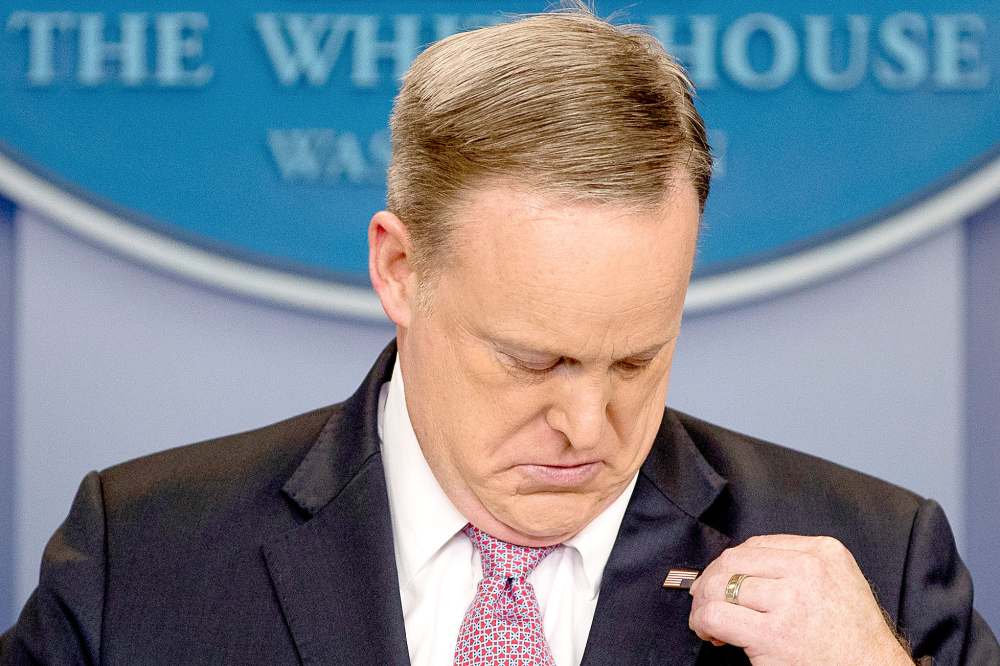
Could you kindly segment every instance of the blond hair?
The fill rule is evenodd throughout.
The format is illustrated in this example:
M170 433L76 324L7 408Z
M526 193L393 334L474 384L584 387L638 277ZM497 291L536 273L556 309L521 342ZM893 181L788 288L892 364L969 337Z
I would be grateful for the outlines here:
M488 183L513 183L530 191L576 201L622 204L653 209L659 206L678 177L690 179L703 208L709 189L712 161L704 124L693 103L693 86L682 68L653 37L633 26L614 26L579 6L570 10L523 17L514 21L453 35L430 46L416 58L404 78L391 115L392 155L388 175L388 208L404 222L412 239L415 269L423 279L447 260L453 210L463 196Z

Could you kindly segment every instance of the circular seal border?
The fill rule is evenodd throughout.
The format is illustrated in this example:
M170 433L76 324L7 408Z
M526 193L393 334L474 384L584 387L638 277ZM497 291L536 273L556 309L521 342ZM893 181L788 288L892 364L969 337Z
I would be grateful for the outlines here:
M385 316L378 300L371 288L344 284L259 263L245 258L215 253L130 220L128 215L107 209L83 195L61 187L0 150L0 192L20 206L35 211L65 229L102 248L136 262L212 288L285 307L323 315L345 315L369 321L385 321ZM1000 150L993 150L981 164L928 195L872 223L828 241L755 264L693 279L684 304L687 314L700 314L758 301L821 282L870 263L959 222L1000 198Z

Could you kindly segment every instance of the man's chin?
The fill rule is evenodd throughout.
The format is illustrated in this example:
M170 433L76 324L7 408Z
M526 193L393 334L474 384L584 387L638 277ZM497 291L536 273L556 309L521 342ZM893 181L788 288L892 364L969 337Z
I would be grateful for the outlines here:
M599 510L589 498L564 492L541 492L517 496L518 505L514 511L499 510L493 513L506 535L494 534L498 537L510 542L528 546L546 546L561 543L574 536L580 531L595 517Z

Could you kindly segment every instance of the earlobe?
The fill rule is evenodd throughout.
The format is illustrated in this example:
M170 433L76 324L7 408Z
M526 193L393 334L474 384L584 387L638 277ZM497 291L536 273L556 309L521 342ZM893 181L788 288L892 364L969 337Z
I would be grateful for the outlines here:
M412 301L417 283L411 261L411 252L408 231L400 219L389 211L380 211L372 217L368 231L370 280L388 317L398 326L405 328L409 327L413 306Z

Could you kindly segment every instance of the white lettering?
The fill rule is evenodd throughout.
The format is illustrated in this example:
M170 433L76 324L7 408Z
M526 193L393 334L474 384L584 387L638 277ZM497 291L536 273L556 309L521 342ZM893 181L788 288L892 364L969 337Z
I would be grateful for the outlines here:
M981 89L987 86L990 77L987 65L982 61L981 43L986 31L986 25L981 16L970 14L938 15L932 17L936 41L934 81L940 89L955 90Z
M784 20L772 14L760 13L752 13L741 17L734 22L725 33L723 40L723 60L727 73L739 84L754 90L772 90L785 84L795 75L799 57L799 48L794 31ZM762 71L757 71L750 62L749 47L750 38L759 33L770 41L772 54L770 66Z
M203 50L203 33L208 27L208 18L204 13L190 12L156 14L157 56L156 78L159 84L166 87L203 86L211 80L213 73L212 66L203 63L192 69L187 68L187 61L201 57Z
M351 184L359 184L365 182L369 175L369 169L357 137L354 133L346 132L336 134L336 139L334 143L332 152L326 160L325 175L328 180L336 181L342 178Z
M806 42L806 70L811 79L818 85L827 90L842 91L856 87L865 77L868 64L870 20L867 16L851 15L847 16L848 30L847 65L837 73L833 67L832 20L830 16L805 16Z
M870 71L872 82L887 90L913 90L925 85L939 91L979 91L991 84L991 52L987 49L989 22L981 15L969 13L927 15L901 11L876 21L870 16L857 14L781 16L769 13L748 13L724 24L719 15L650 16L648 30L687 68L698 90L710 91L721 86L720 69L737 88L767 92L784 86L799 74L826 91L849 91L863 84ZM6 18L6 32L27 34L25 77L30 86L49 86L58 80L72 78L85 88L113 84L129 87L152 85L167 88L206 86L214 78L214 68L204 60L210 20L206 12L121 13L117 14L14 11ZM397 78L403 75L426 41L506 20L500 14L348 15L328 13L255 13L254 27L279 84L285 86L329 86L335 71L349 77L352 86L368 89L387 83L388 70Z
M325 85L342 49L346 37L351 28L353 21L351 16L324 14L256 14L255 27L264 44L275 73L282 85L289 86L297 84L303 76L311 86ZM291 39L290 44L284 37L285 30Z
M907 12L892 15L882 22L879 28L879 41L882 49L892 60L879 59L874 66L874 73L877 80L885 87L892 90L900 90L916 88L926 78L928 70L928 61L926 47L928 29L926 19L919 14Z
M9 16L6 26L7 31L16 32L27 29L29 37L29 53L27 71L28 81L36 87L51 84L55 77L54 53L56 32L69 32L76 26L75 15L67 12L38 12L16 11Z
M79 56L77 79L83 86L97 86L108 80L107 63L116 60L120 62L119 79L124 86L137 86L142 84L148 75L146 57L146 33L148 22L148 15L144 13L124 13L119 15L120 42L104 41L105 18L103 14L95 13L85 13L79 15Z
M397 78L402 78L412 61L420 51L420 17L412 15L398 15L393 17L394 40L380 42L377 37L379 22L379 16L363 16L357 18L353 57L352 82L359 87L370 88L379 84L378 63L383 58L392 59L394 63L394 74Z
M332 143L334 133L332 129L310 130L304 129L276 130L268 131L268 144L273 158L281 173L283 180L290 181L314 181L319 179L322 170L318 147Z
M303 129L271 129L268 133L268 146L283 180L290 183L327 184L346 182L352 184L370 184L382 177L388 164L390 151L388 132L383 130L372 135L367 142L370 158L365 154L361 141L354 132L338 132L330 128L307 128Z

